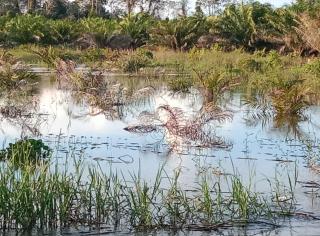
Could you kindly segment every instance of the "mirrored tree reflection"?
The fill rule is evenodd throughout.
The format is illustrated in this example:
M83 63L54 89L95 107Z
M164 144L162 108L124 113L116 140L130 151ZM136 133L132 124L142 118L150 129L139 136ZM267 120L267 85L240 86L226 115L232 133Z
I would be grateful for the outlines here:
M21 138L29 135L36 136L40 135L40 129L41 125L45 123L47 119L47 114L39 114L39 101L38 90L33 88L33 89L22 91L12 91L5 94L1 97L0 112L0 120L2 125L1 132L5 134L6 126L9 124L15 127L19 127L21 131Z

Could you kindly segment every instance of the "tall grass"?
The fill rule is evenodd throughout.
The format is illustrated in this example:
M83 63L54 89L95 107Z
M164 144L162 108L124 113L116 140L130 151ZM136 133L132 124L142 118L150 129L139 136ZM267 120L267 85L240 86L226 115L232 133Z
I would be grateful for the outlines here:
M108 226L130 230L138 230L167 228L184 229L215 229L221 225L246 224L263 221L275 221L281 216L293 212L294 205L275 204L271 201L266 201L268 194L257 193L253 191L243 183L237 175L223 177L230 187L229 191L221 191L222 179L213 180L207 172L205 175L210 177L200 176L198 185L188 191L179 182L179 170L171 177L164 170L165 166L161 166L153 182L149 183L142 178L140 172L136 174L132 173L130 180L114 172L104 170L97 165L87 165L82 161L75 158L73 162L67 159L65 164L66 168L60 169L47 162L39 162L35 168L27 163L23 168L18 168L10 162L2 162L0 166L0 228L5 231L12 230L29 231L35 229L58 229L62 227L85 225ZM288 191L278 193L293 197L293 184L291 184Z

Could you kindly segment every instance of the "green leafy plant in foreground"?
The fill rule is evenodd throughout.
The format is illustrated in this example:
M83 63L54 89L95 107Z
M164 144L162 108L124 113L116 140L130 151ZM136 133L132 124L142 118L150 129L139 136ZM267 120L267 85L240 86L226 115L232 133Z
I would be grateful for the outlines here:
M0 152L0 160L8 160L16 166L22 166L26 165L27 166L31 164L37 163L38 161L43 160L49 158L51 154L51 150L48 146L44 144L42 140L30 139L22 139L24 140L20 140L15 143L10 143L8 148L5 149Z
M131 179L121 178L115 173L109 172L96 165L88 166L74 156L73 163L68 155L66 162L67 168L50 168L50 163L46 162L34 167L31 162L26 162L22 169L9 162L5 165L0 165L0 228L4 230L17 230L30 231L35 228L48 229L57 229L64 227L87 225L101 226L101 224L116 228L120 227L131 230L162 229L160 228L216 230L220 227L236 224L244 226L250 223L275 221L280 216L293 214L294 205L281 203L275 206L268 199L267 195L258 194L244 184L238 176L223 176L216 180L208 173L203 173L211 178L204 178L201 174L199 182L190 192L183 188L179 181L181 171L177 170L173 176L169 176L161 166L152 184L145 180L139 175L131 174ZM49 153L47 148L40 140L22 140L8 147L8 153L15 151L15 156L23 156L31 160L31 156L45 156ZM221 190L222 181L226 181L227 189ZM278 193L279 197L288 193L282 191ZM293 184L289 193L294 194Z

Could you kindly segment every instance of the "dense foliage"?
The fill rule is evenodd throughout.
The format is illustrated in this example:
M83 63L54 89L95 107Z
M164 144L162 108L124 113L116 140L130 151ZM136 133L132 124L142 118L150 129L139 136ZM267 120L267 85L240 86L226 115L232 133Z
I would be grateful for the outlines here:
M96 42L95 46L106 47L109 38L114 35L125 35L131 38L133 47L139 47L146 44L169 47L175 50L187 50L197 45L200 37L211 35L210 47L222 41L225 47L232 45L233 48L244 48L248 50L265 49L269 50L273 49L285 52L294 52L305 55L318 49L317 41L320 18L318 11L320 7L320 1L312 1L300 0L288 6L275 8L268 4L263 4L259 2L245 2L229 4L212 16L206 16L198 5L194 14L190 15L179 15L171 19L162 19L153 14L142 11L136 14L114 15L107 15L95 14L91 10L91 14L79 14L75 18L73 10L78 7L74 6L64 10L57 5L50 5L46 7L46 11L33 11L27 14L13 14L10 10L0 17L0 40L2 44L9 45L35 43L47 45L62 44L70 44L85 35L90 35Z

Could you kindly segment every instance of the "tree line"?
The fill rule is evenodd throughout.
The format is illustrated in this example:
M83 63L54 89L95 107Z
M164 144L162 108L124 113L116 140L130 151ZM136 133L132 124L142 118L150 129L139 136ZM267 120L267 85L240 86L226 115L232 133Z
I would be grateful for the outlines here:
M276 8L269 4L264 4L257 1L201 0L196 1L195 9L191 12L189 8L188 0L171 1L167 0L80 0L71 1L63 0L0 0L0 43L5 44L22 44L26 43L57 44L71 43L84 34L91 34L99 44L103 46L105 41L114 34L128 35L135 43L136 47L146 44L169 47L175 50L187 50L199 44L199 40L205 41L203 46L210 47L217 44L227 50L240 47L246 50L272 49L303 54L320 51L320 0L297 0L291 4L282 7ZM170 9L176 13L176 17L164 18L160 15L162 9Z
M191 0L76 0L72 1L66 0L0 0L0 15L6 14L9 12L13 14L30 13L36 13L45 15L51 18L79 18L86 17L90 15L94 15L109 18L124 15L129 15L133 13L145 13L154 16L159 17L163 16L165 12L171 11L175 16L180 15L186 16L191 9L190 8ZM209 15L213 15L223 6L229 3L236 2L231 0L197 0L195 5L200 7Z

